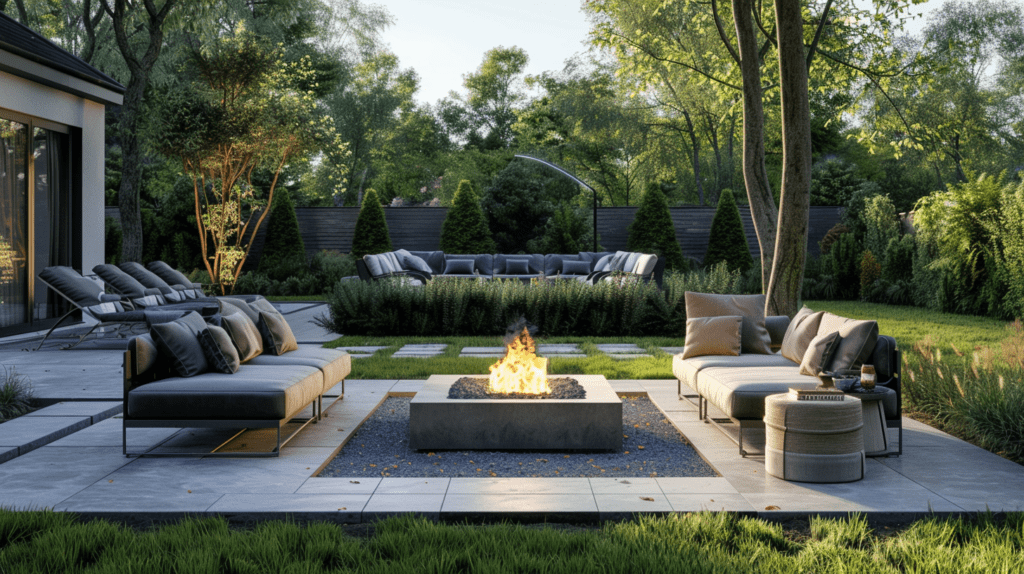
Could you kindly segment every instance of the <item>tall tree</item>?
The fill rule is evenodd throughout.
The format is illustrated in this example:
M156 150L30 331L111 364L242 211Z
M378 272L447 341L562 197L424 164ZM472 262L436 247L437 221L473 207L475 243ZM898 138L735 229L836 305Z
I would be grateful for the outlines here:
M511 144L512 134L511 128L516 118L515 111L525 99L523 87L523 74L529 59L527 53L522 49L515 46L508 48L498 46L485 53L484 59L477 71L464 75L464 85L468 92L467 103L477 126L487 129L486 138L491 146L506 147Z

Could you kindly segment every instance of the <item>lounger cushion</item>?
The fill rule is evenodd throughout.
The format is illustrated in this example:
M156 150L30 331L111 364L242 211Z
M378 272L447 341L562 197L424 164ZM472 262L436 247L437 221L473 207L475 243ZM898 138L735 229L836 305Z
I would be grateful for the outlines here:
M222 373L231 374L237 372L240 366L240 358L230 336L224 329L212 325L198 334L198 339L205 356L213 371Z
M329 349L314 345L299 345L297 349L281 355L273 355L263 354L251 360L247 365L261 366L301 365L315 367L321 370L324 376L324 393L329 390L348 376L351 371L351 358L348 353L334 349Z
M738 315L743 317L742 338L742 353L770 354L770 336L765 326L765 317L764 313L765 301L765 295L724 295L689 292L685 292L686 318L697 317L728 316Z
M242 312L222 316L222 325L229 335L238 352L240 362L244 363L263 353L262 338L255 324Z
M243 365L235 375L210 372L188 378L169 378L142 385L129 392L127 408L128 415L135 418L181 420L278 420L293 417L319 396L323 388L323 375L318 368L292 365L282 366L259 366Z
M94 282L84 277L72 268L63 266L53 266L42 269L38 276L60 293L75 302L78 306L83 307L99 302L99 296L102 292L102 288Z
M261 311L257 325L263 344L264 352L274 355L280 355L298 349L297 342L293 333L283 315L276 312L272 313Z
M657 263L657 256L653 254L640 254L635 266L633 272L641 276L646 276L653 272L654 268Z
M176 321L151 325L151 333L161 355L170 359L173 367L180 377L192 377L208 371L209 365L196 335L186 324L177 319Z
M93 267L93 272L97 274L104 282L110 285L120 293L133 297L145 297L147 288L143 284L114 265L108 264L101 264Z
M145 267L154 273L170 285L179 285L191 289L193 285L191 280L181 272L162 261L151 261Z
M686 326L685 346L682 355L683 360L692 357L711 355L720 356L739 356L741 349L741 338L742 316L699 317L687 318Z

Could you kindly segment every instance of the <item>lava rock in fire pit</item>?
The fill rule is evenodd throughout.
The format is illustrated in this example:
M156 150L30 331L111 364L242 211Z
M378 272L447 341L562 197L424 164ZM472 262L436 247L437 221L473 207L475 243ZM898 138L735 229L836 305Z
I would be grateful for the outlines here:
M570 377L549 377L548 382L551 389L551 394L503 393L488 393L488 378L461 377L449 389L448 399L585 399L587 390L575 379Z

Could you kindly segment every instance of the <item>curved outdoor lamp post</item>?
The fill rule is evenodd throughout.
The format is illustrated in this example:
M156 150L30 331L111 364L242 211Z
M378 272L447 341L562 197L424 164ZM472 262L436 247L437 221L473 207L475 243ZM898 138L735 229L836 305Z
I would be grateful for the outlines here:
M598 199L596 190L581 180L562 168L552 163L541 159L526 155L516 154L514 157L526 159L538 162L557 171L593 192L593 251L598 252L597 231L597 215Z

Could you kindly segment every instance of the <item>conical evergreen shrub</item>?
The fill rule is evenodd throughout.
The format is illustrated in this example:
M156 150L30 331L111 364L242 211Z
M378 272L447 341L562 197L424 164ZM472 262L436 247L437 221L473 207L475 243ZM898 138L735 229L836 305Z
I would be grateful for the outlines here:
M496 248L481 207L479 199L469 180L461 180L442 226L440 245L441 250L447 253L458 254L479 254L494 253Z
M367 189L364 195L363 202L355 227L352 245L352 255L360 259L367 254L374 254L387 252L392 250L389 234L384 212L382 208L376 191L372 189Z
M742 221L732 191L724 188L721 193L718 205L711 224L709 242L703 264L708 268L722 261L726 261L729 269L734 270L747 271L753 264Z
M279 188L275 193L269 221L266 230L266 237L257 272L266 274L273 280L284 280L293 275L300 274L306 269L306 259L303 240L301 236L293 202L287 188Z
M664 260L666 269L684 270L688 267L676 238L675 230L668 207L667 201L659 185L655 184L648 187L628 231L627 249L636 252L654 253Z

